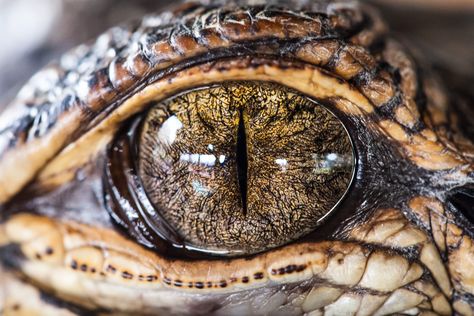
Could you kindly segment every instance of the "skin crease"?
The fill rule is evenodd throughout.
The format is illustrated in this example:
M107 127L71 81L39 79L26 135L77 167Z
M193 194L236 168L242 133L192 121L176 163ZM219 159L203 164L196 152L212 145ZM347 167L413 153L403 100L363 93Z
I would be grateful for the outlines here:
M258 6L248 9L250 4L241 1L218 9L210 5L188 3L173 13L145 19L133 27L134 37L125 26L107 33L96 44L69 53L75 62L71 65L57 64L38 74L49 85L28 84L6 111L14 111L19 119L0 121L6 128L0 132L0 197L3 221L0 230L4 271L1 276L12 290L5 293L4 314L19 314L27 307L37 314L46 304L53 314L79 313L84 310L102 313L262 315L267 314L357 315L416 314L474 315L474 263L473 226L471 222L474 149L468 134L463 135L461 108L472 103L472 98L462 98L446 87L436 74L414 59L409 52L387 34L383 22L371 9L353 2L276 3L280 8ZM116 218L108 216L104 203L104 173L109 145L129 121L142 115L151 105L195 88L242 80L254 82L274 82L308 96L336 114L349 133L357 159L355 176L347 197L324 223L297 241L250 256L237 258L178 256L156 248L139 245L143 232L134 225L121 223L125 230L115 226ZM102 55L104 44L116 49L117 56ZM67 72L78 73L78 82L66 81ZM128 182L120 192L131 192ZM28 307L25 297L35 298Z

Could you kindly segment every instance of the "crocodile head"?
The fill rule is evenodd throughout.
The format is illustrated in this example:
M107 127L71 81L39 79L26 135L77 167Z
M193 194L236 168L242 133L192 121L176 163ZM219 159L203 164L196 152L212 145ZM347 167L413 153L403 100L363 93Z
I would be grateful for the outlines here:
M77 47L35 75L0 116L0 239L5 289L4 313L47 311L47 315L89 312L136 314L310 315L454 314L474 314L474 154L471 106L474 99L423 63L423 57L414 57L409 49L390 36L383 21L373 9L357 2L337 1L239 1L188 2L168 12L147 16L136 22L108 30L93 43Z

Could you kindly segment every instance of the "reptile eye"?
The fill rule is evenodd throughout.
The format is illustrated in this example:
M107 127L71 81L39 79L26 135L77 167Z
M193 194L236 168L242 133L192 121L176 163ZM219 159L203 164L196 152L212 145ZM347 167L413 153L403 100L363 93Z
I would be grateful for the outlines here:
M169 245L188 250L230 255L255 253L288 243L314 230L337 206L350 186L355 166L352 144L344 125L328 108L305 96L279 85L260 82L231 82L187 92L151 106L150 110L127 129L128 133L121 133L109 150L106 178L107 203L114 218L125 227L141 243L151 247Z

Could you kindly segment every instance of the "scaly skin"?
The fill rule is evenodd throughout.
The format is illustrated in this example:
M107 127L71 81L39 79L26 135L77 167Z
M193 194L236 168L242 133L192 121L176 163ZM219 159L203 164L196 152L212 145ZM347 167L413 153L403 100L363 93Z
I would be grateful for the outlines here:
M340 1L333 2L275 1L276 6L255 6L239 1L225 6L188 3L174 12L148 17L137 23L112 29L92 44L78 47L32 78L0 118L0 198L3 221L0 232L0 243L5 246L1 257L9 264L3 278L16 290L6 292L4 314L16 314L28 307L40 315L44 305L50 305L48 314L77 313L81 307L89 311L138 314L244 314L381 315L397 313L474 315L474 229L468 218L473 202L464 194L461 199L468 204L452 203L454 188L463 187L470 193L474 182L474 145L460 132L461 102L471 106L472 100L452 97L436 74L414 59L403 46L386 34L386 28L376 13L360 4ZM127 119L144 110L151 101L162 100L179 92L228 80L272 81L289 87L331 106L348 126L357 155L356 177L347 198L328 220L308 238L247 258L196 260L171 259L159 251L146 249L114 227L100 199L105 148ZM80 307L56 306L58 301L42 301L39 289L60 300ZM29 295L38 295L32 304L28 306Z

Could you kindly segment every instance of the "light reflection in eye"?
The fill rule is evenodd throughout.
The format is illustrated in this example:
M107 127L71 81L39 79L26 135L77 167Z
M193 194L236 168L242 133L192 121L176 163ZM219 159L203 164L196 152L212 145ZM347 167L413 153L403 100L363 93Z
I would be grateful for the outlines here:
M344 155L336 153L330 153L323 155L313 154L312 156L315 163L314 170L315 174L326 174L333 171L336 167L337 168L352 166L353 160L352 156ZM274 160L280 168L284 172L291 168L292 162L287 159L282 158L278 158Z
M163 144L172 145L176 139L178 131L183 127L183 125L179 119L178 120L177 116L173 115L174 116L169 117L163 124L158 132L158 138Z
M275 163L277 164L281 167L282 171L286 171L287 169L287 165L288 163L286 159L284 159L278 158L280 159L275 159Z
M315 163L314 171L315 173L324 174L330 173L334 168L338 168L350 166L353 164L353 157L349 155L340 154L336 153L328 153L330 154L323 155L313 154L312 156Z
M205 186L200 182L196 180L192 182L192 185L195 192L203 196L209 196L211 193L211 189L210 189L206 186Z
M211 167L215 165L217 158L215 155L205 154L195 154L185 153L180 155L180 159L178 159L182 162L187 162L193 164ZM225 162L226 156L224 155L219 155L219 156L218 160L221 165Z
M217 159L215 155L201 154L190 154L186 153L180 155L180 161L185 162L189 162L195 164L207 166L212 167L210 166L214 166Z

